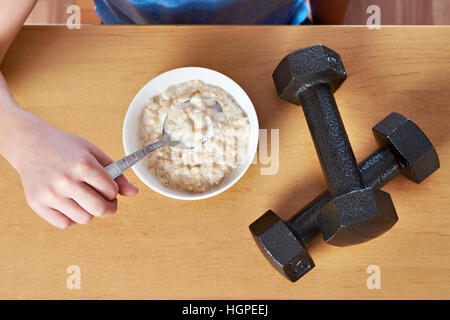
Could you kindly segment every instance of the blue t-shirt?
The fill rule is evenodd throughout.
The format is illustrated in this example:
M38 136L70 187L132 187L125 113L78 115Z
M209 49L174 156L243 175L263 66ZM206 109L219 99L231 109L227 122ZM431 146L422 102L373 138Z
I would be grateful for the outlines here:
M95 0L97 13L105 24L115 24L119 23L130 24L300 24L305 21L309 12L307 0Z

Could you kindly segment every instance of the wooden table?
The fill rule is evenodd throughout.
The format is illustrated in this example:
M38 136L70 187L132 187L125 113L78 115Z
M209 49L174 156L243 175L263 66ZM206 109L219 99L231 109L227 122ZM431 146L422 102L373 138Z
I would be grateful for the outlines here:
M373 31L360 27L171 27L93 26L71 31L63 27L26 27L19 35L1 67L19 104L56 126L86 138L102 148L115 160L123 156L121 128L124 116L131 100L142 86L161 72L181 66L200 66L215 69L231 77L247 91L257 110L261 129L280 129L279 170L276 175L260 175L261 164L253 165L236 185L224 193L207 200L187 202L165 198L145 187L130 170L127 177L141 188L139 197L120 199L119 213L114 216L63 231L55 229L39 218L26 205L19 177L4 159L0 159L0 192L1 196L0 233L0 298L132 298L305 299L328 298L347 299L448 298L450 294L450 174L449 109L450 93L450 27L386 28ZM438 150L442 168L419 186L399 176L384 188L393 198L400 220L391 231L373 241L353 247L339 248L317 241L310 251L317 267L297 283L289 283L273 269L258 250L248 229L249 224L270 208L286 219L326 188L323 177L302 112L299 108L282 101L276 96L271 75L279 60L292 50L319 43L326 44L341 54L350 77L337 93L336 98L358 161L362 160L377 148L370 128L392 111L407 115L425 131ZM66 288L67 268L70 264L81 267L81 290L70 290ZM369 290L366 285L368 265L378 265L381 269L381 290Z

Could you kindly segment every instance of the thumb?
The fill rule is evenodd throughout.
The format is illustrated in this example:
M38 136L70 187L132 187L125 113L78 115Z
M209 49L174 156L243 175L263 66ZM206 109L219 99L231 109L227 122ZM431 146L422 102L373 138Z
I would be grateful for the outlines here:
M115 180L119 187L119 194L125 196L133 196L137 194L139 190L137 187L128 182L128 181L124 175L123 174L118 177Z

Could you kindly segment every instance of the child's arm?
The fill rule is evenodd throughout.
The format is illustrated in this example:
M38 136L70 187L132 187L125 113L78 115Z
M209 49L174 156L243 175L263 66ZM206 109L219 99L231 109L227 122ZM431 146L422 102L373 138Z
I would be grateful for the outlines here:
M75 223L87 223L95 216L106 216L114 213L117 208L117 194L128 195L133 195L137 193L137 188L127 182L124 176L118 177L115 182L102 167L112 161L101 150L87 141L79 137L57 129L38 117L31 114L20 108L11 95L4 77L0 71L0 152L20 174L27 202L36 213L53 225L59 228L66 228ZM0 5L0 64L8 48L37 0L1 0Z
M18 32L36 4L37 0L2 0L0 3L0 21L1 25L0 30L0 64L5 54L11 43L14 39Z
M321 24L328 24L335 25L342 24L344 20L346 12L349 2L349 0L311 0L311 7L314 23Z

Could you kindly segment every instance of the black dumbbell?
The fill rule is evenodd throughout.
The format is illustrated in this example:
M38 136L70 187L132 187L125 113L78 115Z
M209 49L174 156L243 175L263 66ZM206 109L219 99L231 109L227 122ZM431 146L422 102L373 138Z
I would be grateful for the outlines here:
M293 103L302 106L305 116L327 183L331 198L330 202L323 207L320 217L324 239L328 242L335 245L344 246L362 242L361 238L373 238L387 231L397 222L398 218L391 198L389 194L378 189L365 187L352 149L335 101L333 94L345 80L347 75L340 57L336 52L324 46L320 45L294 51L283 59L273 73L274 82L280 97Z
M372 129L378 143L381 147L359 165L359 170L366 187L380 188L390 181L393 177L400 173L413 182L420 183L440 167L438 156L434 147L420 128L413 122L404 116L393 112ZM251 232L260 249L269 262L282 274L291 281L295 282L315 266L313 261L307 250L309 243L322 232L318 217L322 209L331 199L330 193L326 190L286 222L280 219L271 209L250 225ZM361 238L362 241L367 241L371 238Z
M363 167L367 172L358 168L332 94L347 77L339 55L324 46L315 46L294 52L283 59L274 73L274 79L280 97L296 104L302 104L329 186L330 194L323 194L293 218L288 226L272 212L268 212L250 226L256 241L270 262L283 274L294 282L315 266L304 244L320 231L327 242L336 245L343 246L363 242L382 234L393 226L398 219L389 195L373 188L383 185L379 183L368 183L368 181L388 181L390 173L394 174L399 169L394 166L400 158L410 159L415 154L398 154L396 160L385 150L373 154ZM412 122L404 120L404 124L397 124L403 117L397 114L392 114L383 122L378 125L381 135L376 134L377 141L382 142L382 135L385 134L384 144L392 143L394 137L408 139L400 133L411 124L418 129ZM416 172L426 172L425 168L417 161L411 166L404 166L408 168L407 175L420 181L420 175ZM439 167L437 155L428 140L419 129L420 132L433 151L430 156L434 155L437 165L431 172ZM406 141L397 141L397 145L407 145ZM422 161L433 167L432 160ZM389 129L398 129L388 134Z

